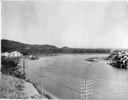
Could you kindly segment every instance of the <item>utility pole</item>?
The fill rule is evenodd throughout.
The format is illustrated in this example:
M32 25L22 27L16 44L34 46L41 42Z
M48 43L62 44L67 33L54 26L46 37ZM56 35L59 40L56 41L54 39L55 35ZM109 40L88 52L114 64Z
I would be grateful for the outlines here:
M25 70L25 60L23 60L23 68L24 80L25 78L25 73L26 75Z
M43 97L43 76L42 69L42 65L41 67L41 97Z

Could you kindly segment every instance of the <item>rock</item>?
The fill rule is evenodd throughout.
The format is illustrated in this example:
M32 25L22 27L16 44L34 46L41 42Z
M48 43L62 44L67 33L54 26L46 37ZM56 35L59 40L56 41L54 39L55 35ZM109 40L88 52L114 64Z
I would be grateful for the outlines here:
M123 51L115 51L111 52L108 58L110 58L108 60L110 61L110 65L111 65L118 68L123 68L127 69L128 67L128 54Z
M32 99L30 98L39 99L40 97L40 95L36 89L32 84L25 81L21 79L16 78L8 75L3 75L2 73L1 77L0 86L0 98L13 99L25 99L29 98Z
M26 95L26 98L39 98L40 96L40 94L38 92L31 83L25 82L24 85L25 87L23 91Z

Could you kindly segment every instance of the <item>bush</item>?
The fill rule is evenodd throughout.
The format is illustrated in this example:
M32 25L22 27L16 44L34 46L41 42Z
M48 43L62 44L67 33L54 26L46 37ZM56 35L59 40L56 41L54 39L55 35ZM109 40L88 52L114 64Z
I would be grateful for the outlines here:
M20 70L18 70L22 67L18 65L20 61L21 60L17 57L6 57L2 56L1 59L2 67L1 68L1 72L4 74L12 75L19 78L25 78L25 77L24 73Z

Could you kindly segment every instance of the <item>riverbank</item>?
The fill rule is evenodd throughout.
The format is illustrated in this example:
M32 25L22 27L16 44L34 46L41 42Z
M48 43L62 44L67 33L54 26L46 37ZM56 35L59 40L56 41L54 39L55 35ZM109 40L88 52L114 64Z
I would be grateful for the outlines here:
M97 54L97 53L45 53L41 54L38 54L34 55L40 57L38 58L42 57L46 57L50 56L50 57L54 56L67 55L83 55L88 54L92 55ZM22 56L22 58L27 58L28 59L30 55L26 55ZM102 53L103 54L109 55L109 53ZM101 53L98 53L100 56Z
M30 98L31 99L38 99L40 98L40 94L38 92L33 86L32 84L25 81L21 79L19 79L15 77L7 75L1 74L0 77L1 77L0 86L0 98L3 99L26 99Z
M44 93L37 88L37 84L26 77L25 71L24 70L24 66L21 66L20 63L20 59L22 58L10 57L1 57L2 59L1 58L2 64L2 66L0 74L0 98L13 99L25 99L30 98L39 99L41 98L50 99L52 98L50 94Z

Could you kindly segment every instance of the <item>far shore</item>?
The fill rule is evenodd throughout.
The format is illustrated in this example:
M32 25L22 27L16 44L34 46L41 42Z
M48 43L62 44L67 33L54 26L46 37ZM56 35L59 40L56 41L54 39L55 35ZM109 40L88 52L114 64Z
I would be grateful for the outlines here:
M70 55L71 54L76 55L80 55L91 54L89 55L94 54L110 54L108 53L46 53L42 54L32 54L39 57L52 56L67 55L69 54ZM31 56L29 55L25 55L22 57L26 57L24 58Z

